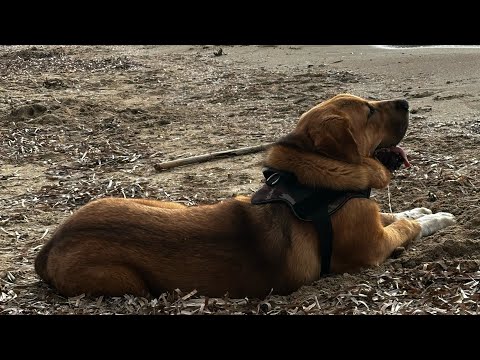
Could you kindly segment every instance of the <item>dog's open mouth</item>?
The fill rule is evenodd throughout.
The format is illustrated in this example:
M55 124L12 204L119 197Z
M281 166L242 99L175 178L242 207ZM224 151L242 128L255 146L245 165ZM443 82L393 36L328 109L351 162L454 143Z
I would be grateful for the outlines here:
M381 148L374 151L374 157L384 165L388 169L392 172L400 168L401 165L404 164L406 168L410 167L411 165L408 160L406 152L400 147L396 146L392 146L387 148Z

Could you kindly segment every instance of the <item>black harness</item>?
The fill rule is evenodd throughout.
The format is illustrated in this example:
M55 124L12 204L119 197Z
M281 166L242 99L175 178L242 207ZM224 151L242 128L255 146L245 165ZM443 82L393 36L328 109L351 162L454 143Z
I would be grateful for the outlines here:
M308 187L299 183L294 174L270 168L264 168L263 173L266 180L265 185L254 194L251 199L251 203L255 205L277 202L282 202L287 204L298 219L305 221L312 221L318 234L322 234L320 243L321 269L321 276L330 273L330 266L333 242L333 231L330 217L344 205L348 201L353 198L370 198L371 189L359 191L339 191L321 188L316 188Z

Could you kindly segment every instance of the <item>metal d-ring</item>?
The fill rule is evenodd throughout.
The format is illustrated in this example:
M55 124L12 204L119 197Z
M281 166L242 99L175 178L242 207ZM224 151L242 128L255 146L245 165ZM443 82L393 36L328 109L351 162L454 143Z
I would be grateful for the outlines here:
M279 173L274 173L268 177L266 181L266 184L270 186L274 186L280 180L281 176Z

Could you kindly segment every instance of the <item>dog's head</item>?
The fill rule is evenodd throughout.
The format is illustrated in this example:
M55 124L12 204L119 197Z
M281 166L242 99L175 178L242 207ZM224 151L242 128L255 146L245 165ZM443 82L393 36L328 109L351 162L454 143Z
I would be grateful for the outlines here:
M354 164L360 164L362 157L373 157L377 154L379 159L388 169L393 170L399 166L398 160L403 161L407 167L408 163L404 152L396 146L405 135L409 121L408 102L404 100L371 101L355 96L347 94L340 94L315 106L301 116L294 131L282 139L278 143L282 145L293 146L305 151L317 153L328 158Z

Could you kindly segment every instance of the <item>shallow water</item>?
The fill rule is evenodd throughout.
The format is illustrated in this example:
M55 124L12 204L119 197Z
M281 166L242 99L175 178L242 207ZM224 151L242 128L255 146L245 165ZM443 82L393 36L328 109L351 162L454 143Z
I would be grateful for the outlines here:
M453 48L451 49L460 48L464 49L475 48L480 48L480 45L374 45L372 46L384 49L402 49L423 48Z

